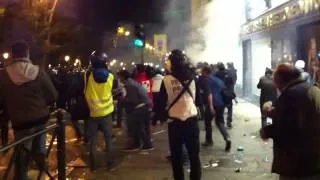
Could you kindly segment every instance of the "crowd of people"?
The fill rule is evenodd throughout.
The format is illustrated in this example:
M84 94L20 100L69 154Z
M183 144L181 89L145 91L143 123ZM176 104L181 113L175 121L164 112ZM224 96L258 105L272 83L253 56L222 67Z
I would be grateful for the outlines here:
M28 45L22 41L12 45L12 57L0 72L0 78L1 132L2 144L8 143L8 122L10 118L16 140L22 138L45 128L49 118L50 110L58 108L66 109L71 115L71 120L79 142L83 142L87 145L89 153L89 166L92 171L97 170L97 131L102 131L106 147L106 155L105 163L108 170L113 171L119 166L114 156L112 138L112 127L126 129L127 145L121 150L125 152L144 151L152 151L154 147L151 127L167 122L168 128L170 158L174 180L184 180L184 166L187 162L190 166L190 180L201 180L200 143L200 133L198 122L203 118L206 132L205 141L201 144L205 148L213 145L212 124L213 118L225 142L225 151L229 152L231 148L231 138L227 129L232 128L233 114L233 102L237 103L235 89L237 78L237 73L232 63L227 63L227 69L222 62L215 65L204 65L198 72L185 53L180 50L173 50L165 59L163 63L165 72L138 64L132 72L121 70L117 72L111 72L108 66L109 58L107 54L101 51L95 51L89 56L90 65L86 70L61 68L56 72L51 70L47 72L38 66L33 64L29 57L30 51ZM274 141L274 158L272 171L279 174L281 179L319 179L320 167L320 147L318 141L320 125L319 121L320 115L319 88L309 83L299 68L289 64L280 64L274 72L270 69L266 69L265 75L256 86L261 89L260 104L262 117L260 135L265 140L271 137ZM46 156L45 145L45 133L23 144L28 149L32 151L36 157L44 160ZM28 159L27 154L20 152L15 159L15 178L21 180L27 179ZM272 118L273 124L267 124L267 117ZM79 120L84 120L84 129L79 124ZM228 112L225 124L224 112L226 108Z

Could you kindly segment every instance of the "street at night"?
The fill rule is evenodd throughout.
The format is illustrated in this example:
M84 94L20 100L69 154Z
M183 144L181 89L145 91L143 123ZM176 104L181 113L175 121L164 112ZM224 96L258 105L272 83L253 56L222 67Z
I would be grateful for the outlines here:
M133 1L93 0L0 0L0 180L177 180L320 180L320 0L137 0Z
M214 128L214 146L209 148L201 148L201 160L203 168L203 179L206 180L212 179L235 180L257 179L258 180L270 180L277 179L270 172L272 157L272 142L265 143L259 137L258 131L260 124L260 114L257 106L244 100L239 100L239 104L235 105L234 114L234 128L229 131L234 141L234 143L231 153L225 153L223 149L224 145L221 135L218 133L216 128ZM167 129L165 124L154 130L153 137L155 146L155 150L149 153L144 153L138 152L129 154L120 152L120 150L125 144L125 137L122 130L115 129L116 139L114 142L116 154L116 160L120 162L120 168L116 171L111 173L106 171L102 161L100 163L101 169L92 173L89 169L84 161L89 156L81 155L85 153L85 148L73 141L75 137L74 133L71 127L67 125L67 150L68 154L67 159L67 164L71 165L71 162L80 158L83 162L75 164L81 167L67 167L72 170L68 177L72 179L99 179L122 180L129 178L133 180L172 180L172 175L170 167L170 163L166 158L168 155L168 150ZM243 163L239 163L235 162L235 154L239 146L244 147L244 154ZM100 141L98 148L101 152L99 155L99 159L103 160L104 156L103 152L104 148L102 138L100 135ZM201 132L201 140L204 141L204 131L203 122L200 122ZM4 170L5 162L3 161L0 169ZM214 162L212 167L207 167L210 161ZM240 173L236 171L240 168ZM54 160L55 156L50 158ZM186 169L186 175L189 173ZM36 175L35 171L33 174Z

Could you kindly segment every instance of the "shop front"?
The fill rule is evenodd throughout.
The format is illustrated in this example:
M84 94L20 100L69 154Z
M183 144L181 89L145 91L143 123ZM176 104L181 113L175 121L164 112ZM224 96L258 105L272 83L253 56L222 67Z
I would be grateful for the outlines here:
M243 73L243 82L244 95L246 96L259 97L260 91L256 86L261 76L263 76L266 68L270 68L274 69L279 63L294 63L295 61L300 59L305 61L308 66L308 70L315 78L318 71L319 63L316 59L320 51L320 35L319 10L320 0L292 0L270 10L254 19L247 22L242 28L241 36L243 48L243 62L244 66ZM247 47L248 42L250 42L250 48Z

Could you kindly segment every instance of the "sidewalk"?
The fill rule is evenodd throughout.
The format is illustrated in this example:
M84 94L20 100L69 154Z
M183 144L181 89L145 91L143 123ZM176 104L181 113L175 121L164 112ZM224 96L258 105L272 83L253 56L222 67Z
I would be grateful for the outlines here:
M260 140L258 133L260 126L260 111L258 107L243 100L239 100L239 104L234 106L234 128L230 132L231 138L232 136L233 145L231 153L224 153L224 147L225 145L222 137L215 127L214 130L214 146L211 148L201 149L201 158L203 167L210 159L217 163L219 167L203 169L203 180L210 180L214 179L223 180L246 180L250 179L257 180L271 180L276 179L276 176L271 175L270 171L272 158L272 141L266 144ZM117 153L118 161L121 161L121 168L117 171L113 173L109 173L102 169L95 173L91 173L87 174L86 179L128 180L171 180L172 178L170 163L165 158L168 152L168 147L166 127L165 126L157 128L157 131L165 130L165 132L153 136L156 149L149 154L134 153ZM244 147L244 161L241 165L234 162L234 154L238 146ZM117 141L115 151L118 152L119 148L124 147L124 143L120 140L124 137L119 137L120 141ZM201 134L201 139L203 142L205 133L204 130L203 122L200 122ZM242 168L239 173L235 172L238 168Z
M225 153L224 150L225 145L222 137L214 126L213 132L214 146L211 148L201 148L201 159L203 167L210 160L217 163L218 166L213 168L203 168L203 180L210 180L214 179L221 180L275 180L276 176L271 175L270 171L272 158L272 141L266 144L259 138L258 131L260 127L260 111L258 107L252 104L240 99L238 104L234 105L234 116L233 129L229 130L232 140L232 149L230 153ZM104 167L105 154L102 136L99 136L99 143L98 147L99 151L98 157L101 168L92 174L87 167L83 167L84 163L78 163L81 167L68 167L68 178L80 180L83 179L105 180L103 179L114 180L172 180L172 175L170 162L165 159L168 154L168 143L166 125L161 127L157 127L153 136L154 142L155 150L146 155L138 152L134 153L123 153L119 151L125 146L125 135L123 131L113 131L117 135L114 145L114 153L117 161L121 165L119 169L112 173L108 172ZM84 144L75 144L75 136L72 128L69 124L66 128L67 146L67 165L76 160L85 161L89 158ZM244 162L240 164L234 163L234 154L238 146L244 147ZM53 149L53 152L49 159L50 168L54 168L56 164L55 149ZM204 130L203 121L199 122L201 133L201 142L203 142L205 133ZM8 162L9 157L0 155L0 166ZM234 171L241 168L239 173Z

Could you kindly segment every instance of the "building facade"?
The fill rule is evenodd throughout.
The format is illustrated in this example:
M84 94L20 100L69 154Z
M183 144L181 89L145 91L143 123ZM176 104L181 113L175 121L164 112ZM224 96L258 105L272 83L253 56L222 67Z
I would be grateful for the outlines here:
M266 67L270 68L274 68L280 63L293 63L297 60L304 60L307 66L306 68L312 75L315 81L318 81L318 76L319 62L317 56L320 49L320 36L318 32L320 31L320 12L319 10L320 0L261 0L259 4L257 0L246 0L246 14L247 22L241 28L241 35L243 63L243 94L247 96L258 96L260 93L256 86L260 78L264 73ZM251 3L255 1L255 8Z

